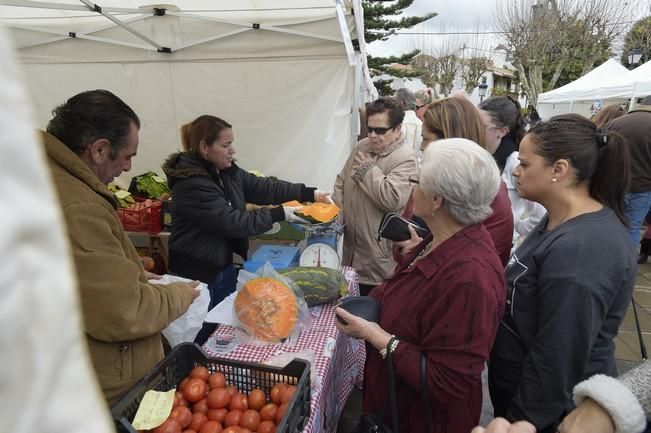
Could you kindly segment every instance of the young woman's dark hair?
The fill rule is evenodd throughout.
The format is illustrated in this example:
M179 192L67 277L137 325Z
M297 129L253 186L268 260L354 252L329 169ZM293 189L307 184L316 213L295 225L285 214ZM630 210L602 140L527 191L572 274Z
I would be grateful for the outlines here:
M628 149L625 145L622 137L614 132L603 131L597 128L592 121L578 114L567 114L552 117L548 122L541 123L530 130L528 135L537 146L536 153L542 156L550 165L560 159L567 159L575 169L577 183L584 182L589 182L589 190L591 197L612 209L624 225L628 224L624 211L624 197L628 189L630 181L630 158Z
M383 97L385 98L380 98L366 105L366 111L367 119L373 115L387 112L391 128L394 128L400 124L401 124L404 119L404 110L402 109L398 100L391 97Z
M219 137L221 130L233 128L229 123L215 116L209 115L202 115L193 121L183 125L180 129L182 146L185 151L201 157L200 148L200 142L204 142L209 146L213 144Z
M130 129L132 122L139 130L140 126L139 118L131 108L119 98L107 90L98 89L80 93L72 97L52 111L53 117L48 123L46 130L58 139L76 154L82 154L88 145L99 139L107 139L110 143L110 159L115 159L120 149L128 144Z
M599 128L605 128L608 123L612 120L617 118L623 116L625 113L624 109L618 104L613 104L602 108L599 112L594 115L591 119L595 125Z
M507 96L492 96L480 103L478 108L489 113L498 128L505 127L509 129L509 134L515 143L518 148L520 143L525 133L525 122L521 112L521 105L514 99Z

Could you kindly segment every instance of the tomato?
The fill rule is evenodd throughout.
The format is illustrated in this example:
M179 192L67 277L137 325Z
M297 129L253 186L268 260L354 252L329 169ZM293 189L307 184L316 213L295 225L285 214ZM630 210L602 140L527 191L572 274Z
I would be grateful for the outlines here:
M186 376L179 384L178 389L179 391L183 391L183 390L185 386L189 380L191 378L187 377Z
M224 408L228 406L231 400L231 398L225 388L217 388L210 391L207 398L208 406L215 409Z
M234 386L230 385L232 386L226 386L225 388L228 392L231 397L238 393L238 389Z
M293 386L287 385L281 391L280 395L281 403L285 403L290 401L297 387Z
M279 405L282 403L281 400L281 393L285 386L288 386L284 383L276 383L278 384L274 385L270 393L271 399L271 401L275 404Z
M220 388L224 388L225 386L225 377L223 373L219 372L217 372L210 374L208 378L208 381L210 389Z
M187 428L190 423L192 419L192 413L187 407L183 406L178 406L172 410L171 415L170 413L170 418L176 419L178 421L182 428Z
M284 403L279 406L279 407L277 411L275 421L277 425L279 425L284 417L286 411L288 407L288 403Z
M220 423L216 421L207 421L201 428L198 433L221 433L222 431L222 427Z
M222 432L223 433L241 433L241 430L239 426L228 426L230 427L226 427Z
M257 411L252 409L248 409L242 413L242 415L239 424L242 427L248 429L252 431L256 431L259 424L261 420L260 415Z
M257 429L257 433L275 433L276 429L276 425L271 421L262 421L259 425Z
M246 396L240 393L236 393L231 399L229 406L229 410L235 410L244 411L248 409L248 401Z
M253 389L248 395L248 407L255 410L260 410L264 406L266 402L266 398L264 392L260 389Z
M224 426L239 426L241 418L242 412L238 410L232 410L227 413L227 414L224 420Z
M192 369L189 376L191 378L196 378L201 379L206 382L207 382L210 374L208 370L205 366L197 366Z
M260 417L262 421L274 421L278 407L276 404L272 403L268 403L260 409L259 414L260 412Z
M195 403L205 398L208 390L206 382L200 379L196 378L190 378L183 389L183 395L187 401Z
M190 429L185 429L187 430L183 430L182 433L198 433L194 430Z
M209 409L207 415L209 420L219 421L217 422L223 423L223 422L228 411L226 408L222 408L218 409Z
M168 418L164 423L154 429L152 433L181 433L182 429L178 421L174 419Z
M200 412L206 414L208 413L209 408L207 404L207 399L203 399L193 405L192 410L194 412Z
M244 428L240 427L239 433L252 433L251 430Z
M199 431L203 424L208 421L208 420L207 416L203 413L199 412L194 412L196 413L193 413L191 422L189 426L189 429L197 431Z

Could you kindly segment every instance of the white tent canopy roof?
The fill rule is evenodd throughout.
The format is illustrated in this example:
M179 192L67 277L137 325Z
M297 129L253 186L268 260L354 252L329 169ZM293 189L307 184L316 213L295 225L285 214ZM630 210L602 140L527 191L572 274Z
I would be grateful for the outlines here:
M634 95L637 96L642 96L640 97L651 95L651 61L649 61L639 66L630 73L630 77L634 83Z
M179 127L202 114L212 114L223 118L233 125L238 161L243 168L259 170L268 175L329 189L354 144L357 122L357 107L375 93L366 67L363 31L363 13L360 0L178 0L172 5L152 5L140 0L97 0L98 7L88 0L52 0L41 2L26 0L0 0L0 19L11 28L28 87L33 98L38 124L44 127L53 108L80 91L99 88L111 90L131 105L141 118L140 148L131 172L122 176L122 183L132 176L150 170L159 171L165 157L179 148Z
M539 95L538 103L559 103L573 101L602 99L625 98L630 97L633 89L633 84L629 77L630 71L612 58L605 62L585 75L566 85L548 92Z

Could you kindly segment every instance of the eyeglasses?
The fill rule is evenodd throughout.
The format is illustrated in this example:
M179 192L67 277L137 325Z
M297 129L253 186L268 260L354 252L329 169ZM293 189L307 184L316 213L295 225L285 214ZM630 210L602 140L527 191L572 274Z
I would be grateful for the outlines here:
M486 131L490 129L499 129L500 127L492 125L484 125L484 127Z
M414 184L418 185L419 184L419 180L415 178L411 177L408 180L409 184Z
M418 105L414 106L416 107L416 110L418 110L422 108L427 106L429 104L421 104L423 105Z
M367 133L368 134L372 133L373 132L378 135L382 135L386 134L389 130L394 129L393 127L387 127L389 128L381 127L371 127L367 125L366 127Z

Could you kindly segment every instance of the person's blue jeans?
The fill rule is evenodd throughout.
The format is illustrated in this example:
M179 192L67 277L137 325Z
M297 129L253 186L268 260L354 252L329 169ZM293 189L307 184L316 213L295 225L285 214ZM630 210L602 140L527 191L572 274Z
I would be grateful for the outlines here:
M218 304L229 295L236 290L237 272L234 266L230 265L220 272L212 283L208 284L208 288L210 295L209 312ZM200 345L204 344L206 340L210 337L216 328L218 324L204 322L202 328L197 335L194 342Z
M651 207L651 192L642 192L638 193L628 193L625 197L625 212L629 222L629 232L634 250L637 247L640 239L640 231L643 221Z

